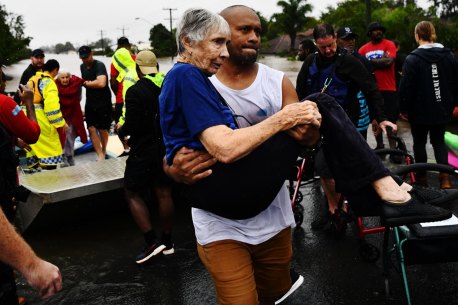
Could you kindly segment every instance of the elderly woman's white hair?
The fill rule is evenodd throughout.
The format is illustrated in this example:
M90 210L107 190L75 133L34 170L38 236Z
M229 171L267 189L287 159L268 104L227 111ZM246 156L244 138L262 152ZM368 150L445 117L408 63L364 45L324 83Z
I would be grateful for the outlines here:
M225 19L218 14L209 11L205 9L194 8L186 10L178 24L176 31L176 38L178 54L181 55L186 51L182 41L185 37L192 43L196 43L204 39L210 32L219 32L230 36L231 31L229 26Z
M58 74L57 77L58 78L63 75L68 75L66 76L71 77L72 74L68 71L70 70L64 69L60 69Z

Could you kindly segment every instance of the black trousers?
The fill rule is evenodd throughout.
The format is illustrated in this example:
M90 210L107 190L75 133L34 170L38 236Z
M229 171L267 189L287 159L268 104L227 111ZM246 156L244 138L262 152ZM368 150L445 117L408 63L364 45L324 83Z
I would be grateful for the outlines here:
M361 216L370 216L379 214L378 206L381 201L379 197L374 190L371 183L376 180L391 175L391 173L383 164L379 157L375 154L361 134L357 130L341 106L331 97L325 94L319 93L308 96L306 99L313 101L317 104L322 117L322 122L320 131L324 139L324 143L322 147L325 159L336 185L336 190L346 196L353 210ZM403 182L396 178L399 185Z
M433 147L435 158L437 163L442 164L448 164L448 151L444 140L445 128L445 124L438 124L432 125L411 123L411 131L413 139L413 149L414 155L416 162L427 162L427 155L426 148L428 132L430 137L430 142Z

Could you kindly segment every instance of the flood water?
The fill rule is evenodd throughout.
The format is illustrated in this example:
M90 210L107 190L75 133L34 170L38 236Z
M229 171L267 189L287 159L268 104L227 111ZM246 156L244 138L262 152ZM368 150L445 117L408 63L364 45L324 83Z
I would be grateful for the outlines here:
M302 64L302 61L291 61L281 57L270 55L260 56L259 61L271 67L285 72L295 86L296 83L297 75ZM81 76L80 69L81 61L76 53L71 54L46 54L46 60L55 59L60 63L61 71L67 71L77 76ZM13 80L7 82L6 91L8 92L12 92L16 91L21 75L30 63L30 59L20 61L16 64L7 67L2 70L7 74L13 77ZM173 60L169 57L164 58L158 58L158 62L160 67L160 70L166 72L170 70L173 64ZM94 58L104 63L107 69L108 75L110 72L111 57L99 56L94 56ZM85 95L83 91L82 104L83 106L85 102ZM114 95L112 95L113 103L114 101Z

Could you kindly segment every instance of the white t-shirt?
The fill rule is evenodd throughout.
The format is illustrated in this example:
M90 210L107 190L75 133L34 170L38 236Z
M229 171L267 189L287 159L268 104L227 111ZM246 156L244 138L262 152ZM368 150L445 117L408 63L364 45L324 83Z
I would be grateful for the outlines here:
M202 245L221 240L229 239L255 245L266 241L287 227L295 227L295 222L288 190L285 183L270 206L254 217L242 220L235 220L224 218L204 210L192 208L192 216L197 242ZM284 73L258 63L258 72L255 80L248 88L241 90L234 90L225 86L214 75L209 79L233 110L237 116L237 122L241 128L257 123L279 111L282 105L282 82ZM215 198L216 204L219 198Z

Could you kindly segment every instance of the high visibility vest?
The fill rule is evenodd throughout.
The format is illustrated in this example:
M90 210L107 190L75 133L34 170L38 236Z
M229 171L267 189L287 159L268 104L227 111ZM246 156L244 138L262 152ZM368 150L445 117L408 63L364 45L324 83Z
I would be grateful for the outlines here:
M157 72L154 77L150 75L143 76L153 82L155 85L161 88L165 77L165 74L162 72ZM124 125L125 121L126 108L126 104L124 103L122 110L122 114L118 121L120 125L120 126ZM132 83L129 87L133 85ZM125 98L125 93L123 95ZM124 82L123 85L124 87Z

